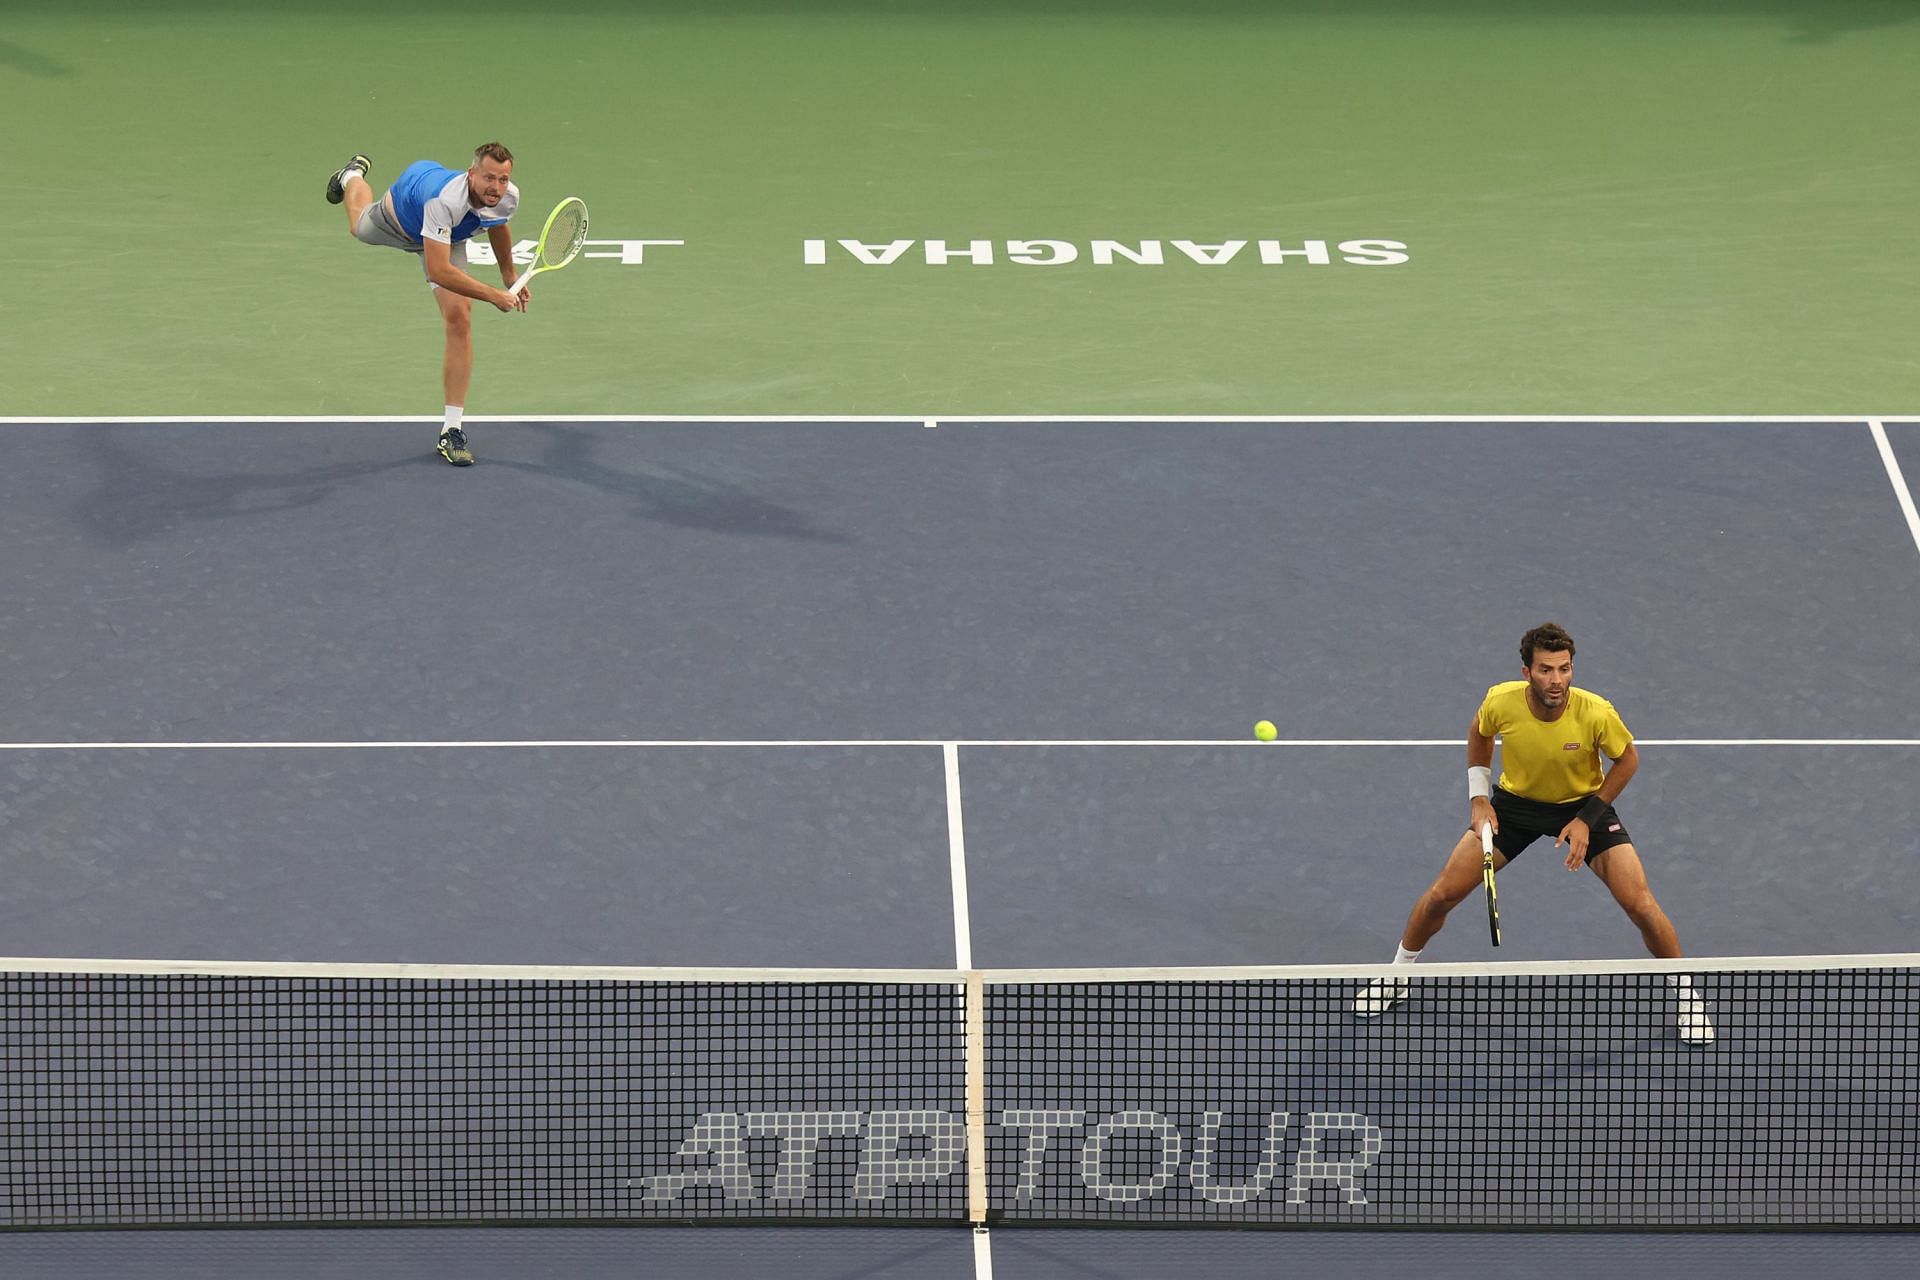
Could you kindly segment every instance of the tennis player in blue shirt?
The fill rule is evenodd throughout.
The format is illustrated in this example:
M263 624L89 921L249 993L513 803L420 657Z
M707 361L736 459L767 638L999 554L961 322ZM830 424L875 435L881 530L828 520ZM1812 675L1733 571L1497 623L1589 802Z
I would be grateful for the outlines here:
M471 304L476 298L504 311L525 310L530 291L508 292L517 278L509 222L519 203L519 191L511 181L513 154L499 142L489 142L475 150L471 167L462 172L423 159L408 166L385 194L377 200L369 183L370 160L359 153L327 180L326 197L331 204L345 203L351 232L357 240L421 255L425 274L445 326L444 386L445 417L437 451L451 464L465 467L474 461L461 423L472 371ZM501 273L504 288L493 288L467 274L467 240L484 229Z

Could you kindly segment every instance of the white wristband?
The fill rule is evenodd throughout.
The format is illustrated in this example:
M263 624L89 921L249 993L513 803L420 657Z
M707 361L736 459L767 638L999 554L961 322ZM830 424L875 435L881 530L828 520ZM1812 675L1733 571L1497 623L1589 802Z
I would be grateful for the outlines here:
M1470 799L1490 797L1491 781L1491 769L1487 766L1470 766L1468 770L1468 790Z

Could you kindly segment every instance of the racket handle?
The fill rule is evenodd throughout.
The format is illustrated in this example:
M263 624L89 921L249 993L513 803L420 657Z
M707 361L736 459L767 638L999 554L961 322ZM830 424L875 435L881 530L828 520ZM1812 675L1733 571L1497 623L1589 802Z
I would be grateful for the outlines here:
M538 273L539 268L531 265L527 270L521 273L507 290L510 294L519 295L523 294L528 286L532 277Z
M1494 849L1491 825L1483 822L1479 829L1483 854L1490 856Z

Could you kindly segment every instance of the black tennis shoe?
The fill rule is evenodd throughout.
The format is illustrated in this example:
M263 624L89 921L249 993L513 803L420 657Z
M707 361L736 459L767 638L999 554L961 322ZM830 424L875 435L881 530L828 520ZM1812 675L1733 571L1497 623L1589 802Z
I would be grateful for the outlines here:
M456 466L469 466L473 464L474 459L463 430L457 427L451 427L443 430L438 439L438 452L449 463Z
M355 154L347 164L330 176L326 188L326 200L332 204L340 204L344 198L344 182L349 173L358 172L364 179L370 172L370 160L364 154Z

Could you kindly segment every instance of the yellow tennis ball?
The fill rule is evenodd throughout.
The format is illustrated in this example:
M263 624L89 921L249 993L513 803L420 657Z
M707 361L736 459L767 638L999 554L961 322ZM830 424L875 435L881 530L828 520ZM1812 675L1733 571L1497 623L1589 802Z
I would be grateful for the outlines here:
M1259 720L1254 727L1254 736L1259 740L1265 742L1271 742L1277 739L1278 731L1274 723L1268 720Z

